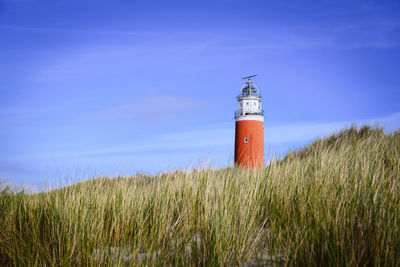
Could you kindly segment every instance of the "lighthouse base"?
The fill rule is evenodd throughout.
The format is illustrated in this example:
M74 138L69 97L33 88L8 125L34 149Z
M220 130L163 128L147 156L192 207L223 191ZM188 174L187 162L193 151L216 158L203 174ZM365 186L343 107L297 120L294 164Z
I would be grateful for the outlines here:
M234 160L236 165L245 168L256 168L258 169L264 167L264 125L263 121L257 120L237 120L235 124L235 156Z

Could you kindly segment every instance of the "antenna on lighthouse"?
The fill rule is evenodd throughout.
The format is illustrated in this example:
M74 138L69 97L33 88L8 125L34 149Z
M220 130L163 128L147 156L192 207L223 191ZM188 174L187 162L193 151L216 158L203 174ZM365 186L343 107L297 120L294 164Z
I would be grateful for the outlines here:
M252 82L252 78L253 78L258 75L252 75L250 76L244 77L241 79L247 79L246 83L250 86L251 86Z
M244 77L241 79L246 79L250 80L254 77L258 75L252 75L250 76Z

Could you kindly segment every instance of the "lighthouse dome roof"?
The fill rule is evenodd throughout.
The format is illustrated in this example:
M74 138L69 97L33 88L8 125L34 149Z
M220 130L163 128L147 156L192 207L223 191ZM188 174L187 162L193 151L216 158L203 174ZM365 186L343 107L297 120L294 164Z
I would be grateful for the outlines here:
M242 86L241 91L238 97L238 98L251 97L261 98L261 96L258 89L254 83L252 82L247 82L246 84Z

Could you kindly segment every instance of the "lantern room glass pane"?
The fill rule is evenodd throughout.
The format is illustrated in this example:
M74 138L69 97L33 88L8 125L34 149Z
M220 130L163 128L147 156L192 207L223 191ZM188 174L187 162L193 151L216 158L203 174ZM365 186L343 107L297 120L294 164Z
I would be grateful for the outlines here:
M259 98L260 96L258 88L253 84L246 84L242 87L240 95L238 96L239 98L246 97L255 97Z

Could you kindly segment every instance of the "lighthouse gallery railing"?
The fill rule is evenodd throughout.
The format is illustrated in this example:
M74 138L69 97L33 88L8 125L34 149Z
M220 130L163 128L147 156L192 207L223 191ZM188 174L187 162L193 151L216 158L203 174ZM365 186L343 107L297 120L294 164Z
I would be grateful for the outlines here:
M240 116L251 115L259 115L264 116L264 110L262 110L259 112L254 112L246 111L248 112L240 111L239 110L234 112L234 117L236 118Z

